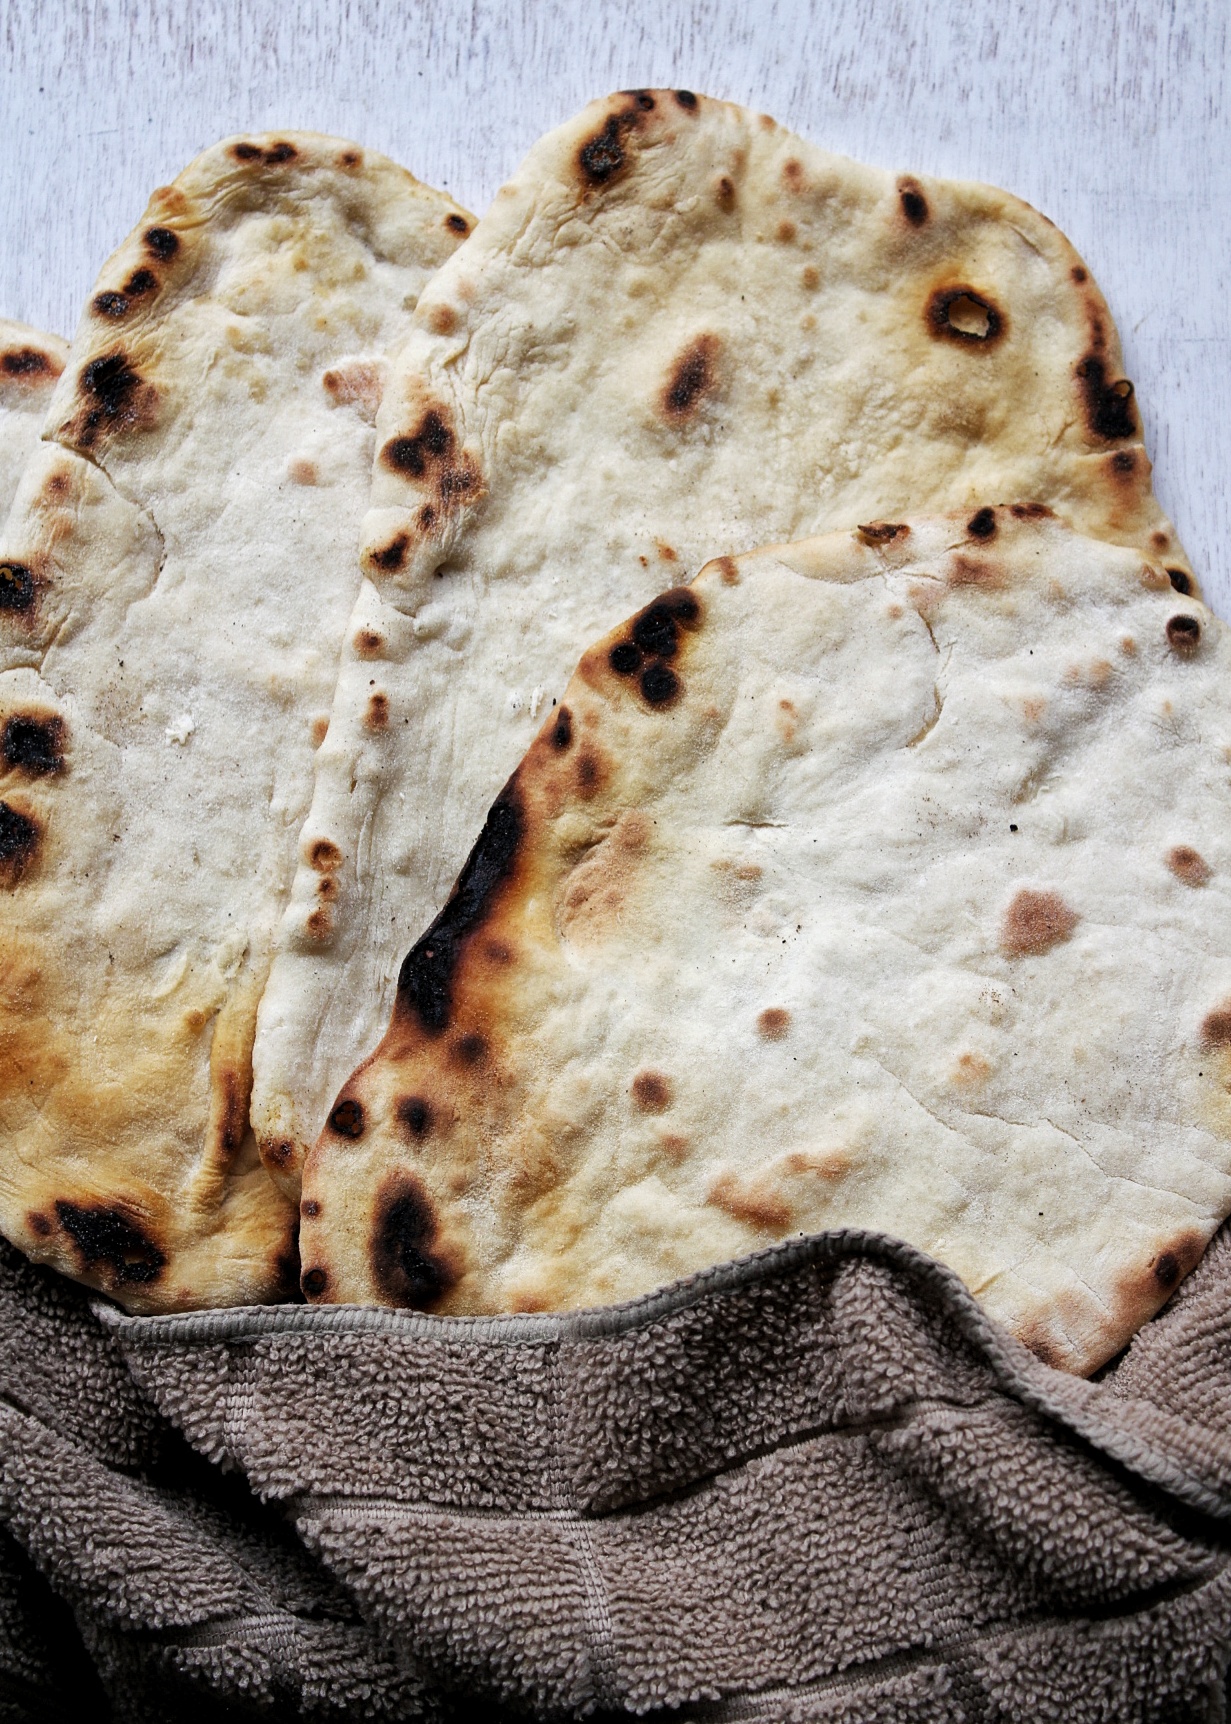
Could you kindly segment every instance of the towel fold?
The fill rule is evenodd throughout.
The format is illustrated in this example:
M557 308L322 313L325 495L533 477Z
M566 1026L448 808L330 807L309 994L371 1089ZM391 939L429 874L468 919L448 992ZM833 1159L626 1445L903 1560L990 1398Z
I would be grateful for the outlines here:
M0 1721L72 1707L71 1683L101 1685L117 1718L223 1716L402 1719L670 1715L673 1720L1098 1721L1220 1719L1231 1632L1231 1238L1226 1229L1170 1304L1095 1383L1051 1371L988 1320L954 1276L912 1248L870 1233L840 1232L789 1242L622 1307L571 1315L462 1320L366 1309L289 1307L132 1319L5 1253L0 1264L0 1523ZM75 1665L54 1657L73 1621Z

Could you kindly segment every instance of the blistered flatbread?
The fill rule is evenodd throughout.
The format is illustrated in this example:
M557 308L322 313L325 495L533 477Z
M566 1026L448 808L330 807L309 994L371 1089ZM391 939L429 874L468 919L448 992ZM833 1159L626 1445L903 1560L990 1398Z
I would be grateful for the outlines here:
M263 1171L248 1120L254 1016L289 887L343 633L358 587L355 546L366 500L385 350L402 335L424 282L465 237L470 218L390 162L341 140L282 133L229 141L207 152L153 199L140 225L102 270L52 405L47 436L26 468L0 549L0 1228L22 1249L144 1311L267 1299L294 1282L293 1211Z
M258 1023L253 1118L268 1165L291 1189L341 1083L382 1034L402 957L440 906L493 796L518 761L585 647L623 616L715 555L907 513L1022 501L1043 503L1083 530L1153 555L1192 591L1191 569L1153 497L1140 417L1105 302L1073 248L1049 222L1018 200L989 187L890 174L820 151L763 117L682 91L628 93L597 104L542 140L423 298L382 408L362 588L350 626L292 898Z
M692 584L668 592L591 649L490 812L446 907L405 958L385 1039L345 1086L304 1172L302 1255L308 1296L459 1312L562 1309L624 1299L786 1235L850 1225L904 1238L956 1269L988 1311L1053 1364L1086 1373L1114 1353L1175 1289L1231 1205L1231 634L1198 600L1175 593L1163 568L1019 505L829 537L710 564Z

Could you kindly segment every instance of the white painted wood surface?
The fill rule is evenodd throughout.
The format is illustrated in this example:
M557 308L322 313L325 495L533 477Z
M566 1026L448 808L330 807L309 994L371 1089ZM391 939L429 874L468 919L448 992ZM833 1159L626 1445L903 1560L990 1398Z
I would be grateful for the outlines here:
M349 136L390 154L479 213L537 135L597 95L631 85L678 84L764 109L821 144L885 166L991 180L1027 198L1065 229L1091 266L1113 307L1143 409L1160 492L1219 611L1231 618L1231 339L1224 302L1231 280L1231 155L1228 45L1231 11L1225 0L620 0L42 0L0 0L4 148L0 158L0 312L70 335L99 264L139 217L149 194L209 142L237 130L292 126Z

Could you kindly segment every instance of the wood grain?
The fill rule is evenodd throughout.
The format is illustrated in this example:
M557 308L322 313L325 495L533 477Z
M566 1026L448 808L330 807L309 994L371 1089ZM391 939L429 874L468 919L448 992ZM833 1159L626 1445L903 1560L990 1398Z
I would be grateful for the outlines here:
M1228 8L1211 0L676 0L624 0L608 6L546 0L0 0L5 151L0 161L0 312L69 334L100 263L141 214L149 192L220 135L264 126L295 126L347 135L387 152L479 212L536 136L600 93L627 85L680 84L762 108L824 145L890 167L993 180L1025 197L1063 226L1090 264L1113 306L1144 410L1161 499L1176 521L1216 608L1231 618L1231 343L1223 297L1231 269L1231 142L1228 129Z

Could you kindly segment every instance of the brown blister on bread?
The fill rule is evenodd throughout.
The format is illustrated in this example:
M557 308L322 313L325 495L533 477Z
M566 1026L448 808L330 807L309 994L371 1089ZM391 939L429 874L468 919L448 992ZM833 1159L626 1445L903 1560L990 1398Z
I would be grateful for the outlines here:
M384 381L384 367L379 361L357 361L325 370L321 384L335 406L354 406L367 423L374 424L383 397Z
M1168 869L1183 883L1192 887L1201 887L1208 883L1213 871L1198 851L1187 845L1177 845L1170 850L1166 859Z
M790 1227L793 1217L792 1208L783 1195L768 1185L763 1188L757 1181L740 1179L729 1172L715 1180L705 1200L708 1204L723 1211L733 1219L753 1228L774 1235L780 1234Z
M991 557L977 557L962 553L954 553L950 560L947 573L947 583L951 588L973 587L986 592L998 591L1007 584L1007 575L1004 565Z
M1208 1243L1208 1234L1192 1229L1180 1232L1138 1269L1118 1278L1115 1288L1113 1308L1109 1318L1109 1328L1117 1335L1132 1333L1157 1313L1201 1259Z
M695 338L676 358L660 395L660 408L663 416L670 424L681 425L695 417L705 399L713 393L717 386L720 345L717 337L711 334L702 334Z
M1000 936L1001 950L1010 957L1040 956L1070 938L1080 919L1057 892L1024 888L1015 895L1004 916Z

